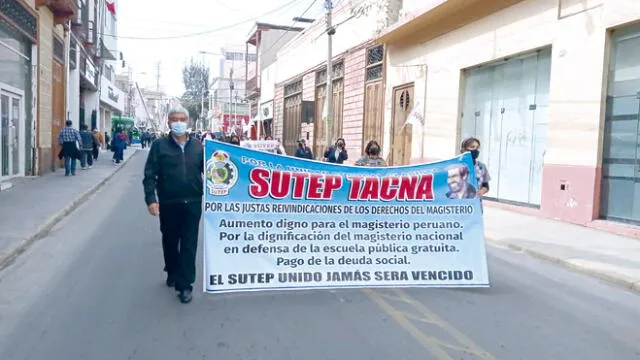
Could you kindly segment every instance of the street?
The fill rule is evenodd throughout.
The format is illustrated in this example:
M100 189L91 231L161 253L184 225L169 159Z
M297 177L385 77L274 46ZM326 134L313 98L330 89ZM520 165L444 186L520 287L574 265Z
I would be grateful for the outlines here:
M373 359L640 359L640 301L638 294L505 248L487 245L491 287L486 289L403 289L267 292L210 295L201 292L201 253L193 303L186 305L180 304L173 290L165 287L158 219L148 215L144 204L141 181L146 152L140 151L97 193L17 259L15 263L0 273L0 360L161 359L243 359L278 360Z

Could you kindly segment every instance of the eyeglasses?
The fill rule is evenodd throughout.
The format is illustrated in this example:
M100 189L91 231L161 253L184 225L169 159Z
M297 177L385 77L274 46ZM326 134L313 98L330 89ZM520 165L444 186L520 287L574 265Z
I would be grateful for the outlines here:
M187 120L187 119L183 117L181 118L177 118L171 117L173 118L169 118L169 121L176 122L186 122Z

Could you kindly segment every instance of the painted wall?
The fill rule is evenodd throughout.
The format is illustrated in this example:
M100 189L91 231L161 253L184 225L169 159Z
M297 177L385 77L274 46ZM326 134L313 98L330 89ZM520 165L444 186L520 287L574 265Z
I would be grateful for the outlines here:
M261 91L260 96L260 102L263 103L270 100L273 100L275 88L277 72L277 63L275 62L268 66L263 69L261 73L260 84Z
M401 7L401 0L344 0L333 11L333 22L336 26L336 34L333 38L333 54L340 54L356 46L376 37L380 30L396 21ZM327 56L327 38L325 34L326 23L323 15L299 34L278 52L278 70L276 82L280 83L301 74L325 61Z
M552 47L549 120L547 139L547 149L544 161L541 215L577 223L588 223L598 215L600 184L600 162L606 77L608 29L640 20L640 9L637 0L563 0L559 9L557 0L528 0L427 42L405 47L390 45L388 49L387 80L385 115L386 132L384 150L388 154L389 130L392 117L392 87L411 82L415 83L414 99L424 99L425 128L414 130L412 160L419 161L447 158L455 154L460 140L459 133L461 71L466 68L502 59L517 54L548 46ZM568 190L560 190L560 182L569 184Z

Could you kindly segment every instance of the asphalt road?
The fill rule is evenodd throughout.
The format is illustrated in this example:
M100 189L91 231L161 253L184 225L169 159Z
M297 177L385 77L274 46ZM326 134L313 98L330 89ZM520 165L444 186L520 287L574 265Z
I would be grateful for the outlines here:
M146 154L140 152L106 187L54 229L50 236L40 241L0 275L0 360L26 359L43 360L196 359L316 360L335 359L399 360L406 359L640 359L640 296L624 290L506 249L488 247L492 287L488 289L442 289L306 291L211 295L196 292L192 304L180 305L173 291L165 286L158 220L147 216L141 192L141 171Z

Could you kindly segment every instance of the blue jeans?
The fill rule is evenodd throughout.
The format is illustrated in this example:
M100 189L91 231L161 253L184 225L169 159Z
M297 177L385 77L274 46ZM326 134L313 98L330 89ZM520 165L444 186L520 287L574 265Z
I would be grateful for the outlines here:
M69 174L75 175L76 169L76 159L73 159L75 158L69 156L65 156L65 176L69 176Z
M81 150L82 155L81 156L81 167L83 167L83 168L88 165L88 166L92 166L93 164L93 157L92 150Z

